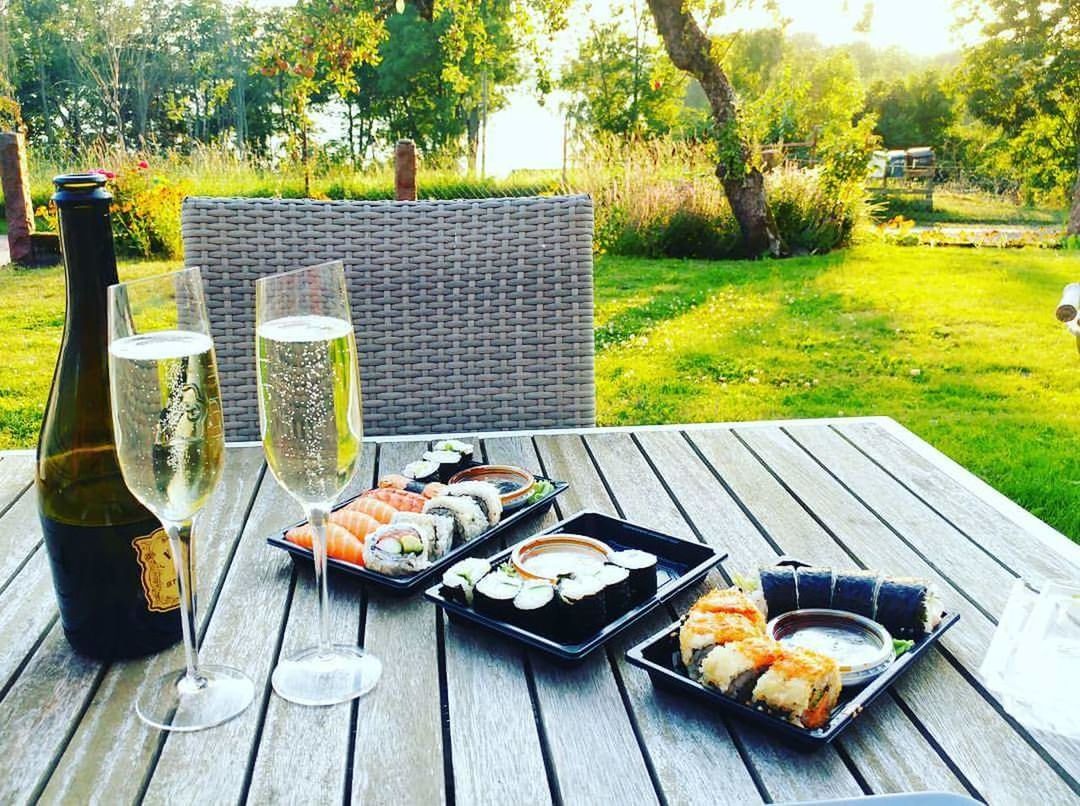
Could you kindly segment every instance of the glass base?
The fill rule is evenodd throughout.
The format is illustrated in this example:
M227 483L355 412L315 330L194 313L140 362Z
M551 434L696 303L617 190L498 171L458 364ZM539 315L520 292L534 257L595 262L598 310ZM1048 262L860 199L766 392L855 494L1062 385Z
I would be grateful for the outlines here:
M376 657L355 646L335 644L323 653L317 647L304 650L278 663L272 674L273 689L278 695L293 703L316 706L340 703L362 696L373 688L381 676L382 664Z
M182 732L196 731L224 723L242 713L254 699L254 684L243 672L227 666L206 665L199 668L200 681L188 680L185 669L173 670L159 678L137 699L136 710L138 715L145 723L162 730Z

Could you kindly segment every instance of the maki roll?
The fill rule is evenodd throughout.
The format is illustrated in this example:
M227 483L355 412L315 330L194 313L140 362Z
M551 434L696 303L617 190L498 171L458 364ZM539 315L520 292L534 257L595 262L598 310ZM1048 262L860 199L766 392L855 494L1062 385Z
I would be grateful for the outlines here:
M426 531L421 525L405 523L392 523L380 527L366 536L363 551L364 564L368 569L390 576L405 576L421 570L429 564L429 547L425 540Z
M447 599L470 607L473 602L475 585L491 571L491 565L487 560L479 558L468 558L454 564L443 574L441 590L442 595Z
M422 484L438 480L439 464L428 460L419 460L407 464L403 470L401 475L413 480ZM422 492L422 489L412 491Z
M827 724L830 713L837 703L842 685L839 668L835 659L802 647L785 648L780 656L758 680L753 689L751 698L754 705L807 729L815 729Z
M772 618L798 608L798 600L795 570L787 566L778 566L759 569L759 577L761 589L767 608L767 617Z
M423 508L424 514L448 516L454 521L452 544L457 546L475 538L488 528L488 518L474 498L463 496L440 495L428 500Z
M433 446L433 450L438 451L447 451L456 453L459 455L462 468L469 465L473 464L474 452L474 445L458 440L451 439L438 442Z
M894 637L918 637L930 632L940 623L944 613L943 608L935 593L926 582L914 579L886 578L881 583L877 598L876 620L886 627Z
M626 613L631 608L631 597L630 574L626 568L609 563L605 565L598 571L597 575L604 586L605 607L608 621L613 621Z
M505 564L500 568L485 575L476 583L473 593L473 606L477 613L499 621L512 621L514 614L514 601L522 587L522 580L512 566Z
M522 585L513 602L514 611L513 620L518 626L536 633L547 635L553 632L558 618L558 606L555 586L545 580L526 580Z
M755 636L739 641L717 646L710 650L701 663L702 683L740 701L747 701L757 681L780 656L783 650L779 642L767 636Z
M855 613L871 619L875 617L877 593L879 584L878 574L868 571L836 572L831 605L832 608Z
M498 488L492 483L481 481L463 481L448 486L446 491L447 495L468 497L475 500L487 519L487 524L491 526L498 524L502 514L502 505L501 498Z
M808 609L812 608L823 609L830 608L832 602L833 586L833 573L831 569L799 567L796 573L798 607Z
M764 635L764 627L755 623L742 614L736 613L696 610L692 609L681 625L679 632L680 651L683 664L692 678L696 680L701 678L701 663L714 647Z
M440 558L450 549L453 537L454 523L450 516L439 513L432 514L405 512L397 512L391 520L391 524L409 524L417 527L428 546L429 558L433 560Z
M557 591L560 611L558 616L561 635L568 643L579 643L601 630L607 621L605 608L604 585L598 575L587 574L563 578L558 584Z
M632 605L640 604L656 595L657 589L657 559L656 555L637 549L626 550L613 552L608 558L610 563L625 568L629 573L630 596Z
M435 464L438 468L437 473L439 481L446 484L450 478L471 462L472 452L472 446L452 440L437 443L434 450L428 451L423 454L423 460ZM468 457L466 460L464 451L446 447L452 445L458 445L468 449Z

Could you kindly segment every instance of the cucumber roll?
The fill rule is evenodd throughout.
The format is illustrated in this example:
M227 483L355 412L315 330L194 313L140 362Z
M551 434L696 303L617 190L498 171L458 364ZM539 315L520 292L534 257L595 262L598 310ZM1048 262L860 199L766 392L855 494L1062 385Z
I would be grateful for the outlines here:
M631 595L630 574L628 570L621 566L609 563L603 566L597 574L604 586L605 607L608 621L613 621L623 615L631 608Z
M450 517L454 521L452 545L457 546L469 541L478 536L488 528L488 518L474 498L463 496L441 495L430 499L424 504L424 513L431 515L438 515Z
M423 460L435 464L438 468L438 479L443 483L448 483L450 478L458 472L463 466L461 454L452 450L434 450L423 453Z
M474 500L483 512L489 526L495 526L501 518L502 512L502 505L501 496L497 487L489 482L481 481L463 481L447 486L446 495L469 497Z
M797 599L800 608L809 609L829 609L832 601L833 573L831 569L799 567L796 572Z
M514 601L522 586L522 580L511 566L505 565L481 578L474 588L473 605L476 611L480 614L499 621L512 621L514 616Z
M554 630L558 615L558 605L556 601L555 588L551 583L545 580L530 580L523 583L521 588L513 600L514 612L514 622L520 627L542 635L550 635Z
M447 451L459 454L460 469L473 464L474 454L474 445L458 440L451 440L438 441L433 447L434 451Z
M876 620L888 629L894 637L909 638L919 637L933 630L940 622L943 615L943 610L937 597L927 583L915 579L887 578L882 581L878 592Z
M760 584L767 608L767 614L770 619L798 608L798 602L796 578L794 569L787 566L778 566L759 569L759 576Z
M831 608L855 613L871 619L875 618L877 594L879 583L879 579L876 573L868 571L836 572Z
M420 489L410 491L423 493L424 485L427 483L438 480L440 466L436 463L428 460L419 460L407 464L403 470L402 475L419 483Z
M477 583L491 571L491 565L487 560L479 558L468 558L453 564L442 576L441 594L447 599L468 606L472 606L474 595L474 590Z
M443 557L452 545L454 526L453 518L441 513L430 514L399 511L391 518L391 523L396 524L402 523L414 525L420 530L429 547L429 558L433 560Z
M405 523L392 523L380 527L369 533L365 539L363 550L364 563L368 569L390 576L405 576L421 570L429 564L429 547L424 538L425 531L421 525Z
M600 631L607 621L603 583L599 575L587 575L564 577L558 584L557 589L559 605L559 621L561 637L569 643L579 643Z
M629 574L630 596L630 605L637 605L655 596L657 591L657 559L656 555L637 549L626 550L613 552L608 559L610 563L626 569Z

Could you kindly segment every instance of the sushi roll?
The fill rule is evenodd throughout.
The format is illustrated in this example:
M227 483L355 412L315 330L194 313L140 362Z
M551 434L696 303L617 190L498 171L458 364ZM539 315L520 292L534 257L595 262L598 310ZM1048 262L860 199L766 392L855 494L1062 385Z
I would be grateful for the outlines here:
M482 577L476 584L473 593L473 606L477 613L499 621L512 621L514 616L514 601L522 587L522 579L511 565L504 565Z
M624 615L631 608L631 597L630 574L626 568L609 563L604 566L596 573L604 586L605 607L608 621L612 621Z
M932 631L940 622L944 614L943 608L933 589L926 583L917 579L885 578L881 583L878 593L877 601L876 620L886 627L893 636L907 638L921 636Z
M613 552L608 559L610 563L627 569L629 573L631 604L637 605L655 596L657 591L657 559L656 555L637 549L626 550Z
M446 495L459 496L464 496L474 499L484 513L489 526L495 526L502 517L502 505L501 498L498 488L489 482L479 481L463 481L447 486Z
M772 618L799 608L797 593L795 570L787 566L777 566L759 569L760 586L767 606L767 617Z
M429 564L429 547L425 540L425 535L428 531L418 524L400 523L392 523L383 526L368 534L364 543L363 554L364 564L368 569L390 576L405 576L421 570Z
M764 635L764 627L756 623L740 613L714 612L692 609L684 620L679 631L680 652L683 664L692 678L696 680L701 677L701 662L715 646L726 644Z
M472 465L474 462L474 445L458 440L445 440L435 443L433 447L433 451L445 451L457 453L460 457L459 462L461 466L459 469Z
M584 574L567 577L560 580L557 587L559 610L558 618L561 637L569 643L579 643L601 630L607 621L603 583L597 574Z
M758 680L753 689L751 700L755 706L786 719L795 724L810 729L816 729L826 724L838 700L842 685L839 668L835 660L823 654L799 647L785 648L781 655Z
M439 480L438 479L439 464L428 460L419 460L407 464L403 470L401 475L413 480L422 484Z
M454 531L454 522L451 516L440 513L426 513L398 512L392 519L391 524L407 524L416 526L421 532L428 545L429 551L429 558L433 560L441 558L451 549Z
M514 598L513 603L514 611L513 620L518 626L536 633L545 635L553 633L558 617L558 606L555 586L545 580L528 580L523 582L521 588Z
M487 560L479 558L468 558L454 564L443 574L441 592L446 599L468 606L472 606L474 595L474 590L477 583L491 571L491 565Z
M423 460L432 463L438 467L437 474L438 480L443 483L448 483L450 478L463 468L462 454L452 450L433 450L423 453Z
M836 572L831 605L833 609L843 610L861 615L871 619L875 619L877 593L879 584L879 579L876 573L868 571Z
M744 616L748 619L764 633L766 624L764 615L753 600L742 591L735 587L723 589L715 589L699 598L692 606L691 610L698 611L720 613L734 613Z
M767 636L757 636L719 646L710 650L701 663L701 682L730 697L743 701L748 700L757 681L780 656L783 650L779 642Z
M798 603L800 608L808 609L812 608L823 609L830 608L832 600L833 586L833 573L831 569L801 567L796 570L797 594Z
M426 514L452 517L454 523L452 545L457 546L467 542L478 536L488 528L488 517L473 497L442 495L428 500L423 509Z

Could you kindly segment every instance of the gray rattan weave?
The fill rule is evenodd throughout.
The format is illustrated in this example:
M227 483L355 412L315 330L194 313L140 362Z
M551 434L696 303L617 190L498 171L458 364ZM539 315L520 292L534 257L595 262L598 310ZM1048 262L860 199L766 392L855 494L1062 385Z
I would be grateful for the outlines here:
M591 426L595 417L593 361L592 202L585 196L449 201L393 202L332 202L284 199L187 198L182 208L186 265L202 268L219 364L228 438L257 440L259 432L254 365L254 279L338 258L345 263L360 358L366 433L376 435Z

